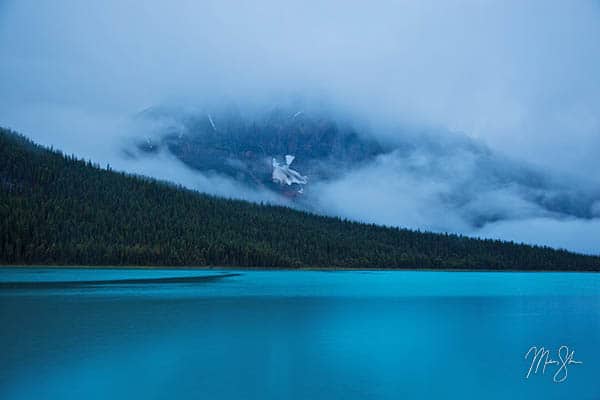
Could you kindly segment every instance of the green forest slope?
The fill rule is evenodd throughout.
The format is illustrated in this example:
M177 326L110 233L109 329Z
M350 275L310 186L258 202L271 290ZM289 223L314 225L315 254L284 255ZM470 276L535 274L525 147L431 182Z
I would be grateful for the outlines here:
M115 172L42 147L8 130L0 129L0 264L121 265L284 267L420 268L461 268L547 270L600 270L600 257L585 256L564 251L492 240L480 240L454 235L437 234L363 224L301 212L286 208L217 198L151 179Z

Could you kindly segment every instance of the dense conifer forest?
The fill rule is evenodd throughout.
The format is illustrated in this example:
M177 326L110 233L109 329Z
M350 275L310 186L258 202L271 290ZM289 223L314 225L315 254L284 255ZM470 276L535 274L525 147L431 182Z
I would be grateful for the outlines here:
M11 131L0 129L0 264L199 266L401 268L414 268L556 270L600 270L600 257L585 256L565 251L493 240L481 240L455 235L428 233L364 224L292 210L288 208L217 198L167 183L115 171L42 147Z

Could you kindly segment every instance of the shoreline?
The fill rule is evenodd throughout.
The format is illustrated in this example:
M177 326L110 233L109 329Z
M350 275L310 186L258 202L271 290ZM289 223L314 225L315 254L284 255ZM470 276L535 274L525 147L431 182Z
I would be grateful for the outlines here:
M0 270L9 268L26 270L39 268L58 269L121 270L200 270L228 271L230 270L245 271L304 271L327 272L358 271L356 272L391 272L395 271L412 272L489 272L536 273L600 273L600 270L562 269L542 269L538 270L516 269L480 268L453 268L409 267L386 267L371 268L337 267L245 267L241 266L237 267L229 266L143 266L135 265L131 266L91 265L0 265Z

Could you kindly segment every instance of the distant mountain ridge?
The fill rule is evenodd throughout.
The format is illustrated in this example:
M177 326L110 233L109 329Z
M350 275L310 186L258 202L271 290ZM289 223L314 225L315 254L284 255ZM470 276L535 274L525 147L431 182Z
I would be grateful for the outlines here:
M263 189L294 199L298 207L312 211L319 204L320 193L312 189L319 183L333 182L363 168L378 166L392 179L397 175L410 177L415 186L406 188L411 191L431 182L446 187L437 195L439 204L455 210L471 227L478 228L488 223L519 217L519 213L508 206L488 207L485 194L499 194L510 197L526 209L535 209L535 216L550 216L554 218L576 218L591 219L600 215L600 188L593 190L585 189L520 162L507 159L469 138L460 136L401 132L385 142L369 132L364 132L325 113L316 113L297 108L277 107L246 115L235 108L218 111L190 111L156 107L145 110L136 117L142 120L156 122L159 128L146 137L140 137L135 148L127 148L128 154L137 157L151 157L159 151L169 152L191 168L201 172L216 173L248 186ZM286 154L294 157L293 169L308 179L308 184L287 185L273 179L274 159L281 165Z
M151 179L116 172L40 146L8 130L0 129L0 264L113 265L207 266L315 268L418 268L544 270L600 270L600 257L580 255L561 250L490 240L481 240L454 235L429 233L357 223L285 208L217 198Z
M268 189L281 194L289 194L290 188L273 182L273 159L282 161L287 155L294 156L294 168L314 182L339 177L349 165L355 168L384 152L384 148L378 141L361 138L351 127L342 127L328 118L308 116L304 111L292 111L276 108L248 120L233 109L218 114L206 112L200 114L178 113L168 109L152 108L140 113L139 118L165 122L163 130L156 138L140 138L137 148L148 155L166 149L190 167L202 171L216 172L248 185Z

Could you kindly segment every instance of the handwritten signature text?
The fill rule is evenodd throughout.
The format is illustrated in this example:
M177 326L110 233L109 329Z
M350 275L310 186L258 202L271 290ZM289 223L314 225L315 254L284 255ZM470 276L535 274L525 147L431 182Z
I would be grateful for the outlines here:
M554 371L552 378L554 382L559 383L566 381L568 374L568 366L575 364L582 364L583 362L575 359L575 350L571 349L565 345L561 345L556 353L556 358L552 358L554 353L544 347L531 346L524 356L526 360L531 359L525 378L529 379L531 375L535 375L539 372L544 376L548 368L548 372Z

